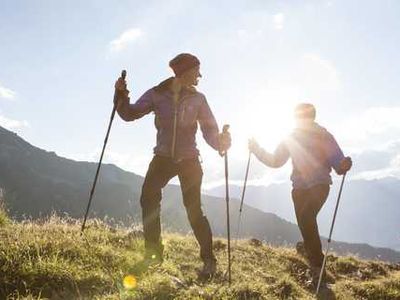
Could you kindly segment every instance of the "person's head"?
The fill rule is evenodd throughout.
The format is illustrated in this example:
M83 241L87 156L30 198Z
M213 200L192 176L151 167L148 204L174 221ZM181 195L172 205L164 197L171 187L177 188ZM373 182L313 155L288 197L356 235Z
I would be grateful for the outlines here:
M294 114L295 120L298 127L313 123L315 121L316 115L316 110L314 106L312 104L308 103L300 103L295 107Z
M200 63L199 59L195 56L191 54L187 53L181 53L174 58L169 62L169 66L171 67L174 72L176 78L178 78L183 86L196 86L198 83L198 78L202 78L200 71Z

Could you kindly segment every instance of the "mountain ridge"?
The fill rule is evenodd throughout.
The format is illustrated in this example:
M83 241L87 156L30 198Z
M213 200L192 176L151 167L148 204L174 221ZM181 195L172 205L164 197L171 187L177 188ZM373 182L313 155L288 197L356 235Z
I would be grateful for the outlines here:
M26 216L37 218L50 215L55 211L60 214L67 213L70 217L81 218L86 207L90 189L97 164L88 162L80 162L59 157L53 152L45 151L26 142L15 134L0 127L0 186L5 192L6 202L11 216L16 219L22 219ZM95 215L100 218L108 217L127 224L141 224L141 211L139 203L139 197L143 177L123 170L113 165L104 164L101 170L97 187L94 197L90 216ZM274 245L292 245L301 239L297 226L271 213L266 213L246 205L243 211L241 237L253 237ZM162 220L164 228L183 233L187 233L191 231L182 202L180 188L175 185L168 185L163 192L164 198L162 202ZM350 253L357 254L361 257L379 259L395 262L400 260L400 253L389 249L379 249L364 245L352 245L348 243L333 242L332 246L338 254L345 254ZM226 232L225 215L225 200L217 197L203 195L202 202L215 236L225 236ZM231 200L231 220L232 236L235 237L238 219L239 201Z

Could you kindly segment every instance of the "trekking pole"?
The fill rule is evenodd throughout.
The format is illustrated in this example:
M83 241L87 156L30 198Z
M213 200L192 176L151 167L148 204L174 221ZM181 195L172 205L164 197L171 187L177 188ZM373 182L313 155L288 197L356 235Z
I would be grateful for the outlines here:
M332 222L329 235L327 246L320 273L317 287L316 292L315 294L318 295L322 279L322 278L326 264L328 254L334 225L335 223L337 213L340 200L344 182L345 181L346 173L344 173L342 179L339 191L336 205Z
M97 168L93 184L90 193L90 195L83 222L81 229L81 234L82 234L85 228L85 226L90 207L94 193L99 173L103 157L111 128L113 120L115 115L117 104L118 91L116 90L115 89L114 98L114 102L110 120L107 131L102 150L99 162ZM121 71L121 77L124 81L126 77L126 70Z
M241 198L240 206L239 210L238 223L236 239L236 241L238 240L240 235L241 221L242 211L243 207L244 199L247 183L248 176L250 163L251 157L251 151L249 151L249 153L247 165L246 169L244 183Z
M224 156L225 170L225 177L226 197L226 201L227 221L227 230L228 250L228 278L229 286L231 283L231 257L230 236L230 223L229 202L229 183L228 162L228 152L229 151L225 150L223 152L219 152L221 156ZM223 128L223 133L227 133L229 128L229 125L224 125Z

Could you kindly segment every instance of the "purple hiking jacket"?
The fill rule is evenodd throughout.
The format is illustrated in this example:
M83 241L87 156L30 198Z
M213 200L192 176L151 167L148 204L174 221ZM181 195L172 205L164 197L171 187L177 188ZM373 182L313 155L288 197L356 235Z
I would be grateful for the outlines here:
M196 148L196 134L199 123L204 138L209 145L217 151L219 147L219 131L217 123L208 104L205 96L194 88L187 88L182 90L179 96L179 100L175 103L172 91L170 89L173 78L169 78L146 92L133 104L129 104L129 98L122 99L117 109L118 113L123 120L128 121L132 121L138 119L151 112L155 113L155 126L157 130L157 143L154 149L154 154L166 157L170 157L177 161L197 157L200 151Z
M258 159L268 166L276 168L283 166L290 157L292 161L293 170L291 176L291 180L293 184L293 188L307 189L318 184L331 184L332 182L330 174L333 167L338 174L340 171L340 163L344 156L334 137L324 128L314 122L311 126L304 128L297 128L282 142L278 146L272 155L261 148L254 153Z

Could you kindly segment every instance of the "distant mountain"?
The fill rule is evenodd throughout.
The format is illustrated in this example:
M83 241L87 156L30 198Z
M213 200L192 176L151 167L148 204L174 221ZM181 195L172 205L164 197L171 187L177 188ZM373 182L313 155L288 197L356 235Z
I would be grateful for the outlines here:
M377 180L352 180L345 183L333 235L335 239L350 242L366 243L380 247L388 247L400 251L400 180L393 178L384 178ZM246 187L245 204L257 208L265 212L273 213L291 222L296 223L295 215L290 193L291 189L291 184L274 184L267 187L263 186L250 186ZM328 235L340 183L336 181L333 185L328 199L319 216L320 229L323 234ZM225 188L221 186L207 191L207 195L222 196ZM231 191L232 197L240 198L242 187L232 186Z
M75 161L59 157L53 152L48 152L31 145L15 134L5 129L0 127L0 187L5 194L6 204L12 217L20 219L26 216L34 218L47 216L53 212L61 214L65 213L76 218L81 218L87 205L88 197L97 164L93 163ZM140 223L141 217L139 198L143 177L125 171L113 165L107 164L102 166L97 188L91 209L91 216L95 215L101 218L106 216L129 225L133 222ZM253 237L275 245L291 245L301 239L297 226L271 213L267 213L246 204L243 211L241 237ZM180 187L175 185L168 185L163 191L162 218L164 229L184 233L191 232L181 197ZM378 258L391 261L400 261L400 253L387 249L374 248L367 245L334 242L333 245L336 252L340 254L353 253L365 258ZM205 195L202 200L205 211L210 221L214 234L218 236L226 236L226 220L225 199ZM232 237L236 237L239 201L233 199L231 203L231 225Z

